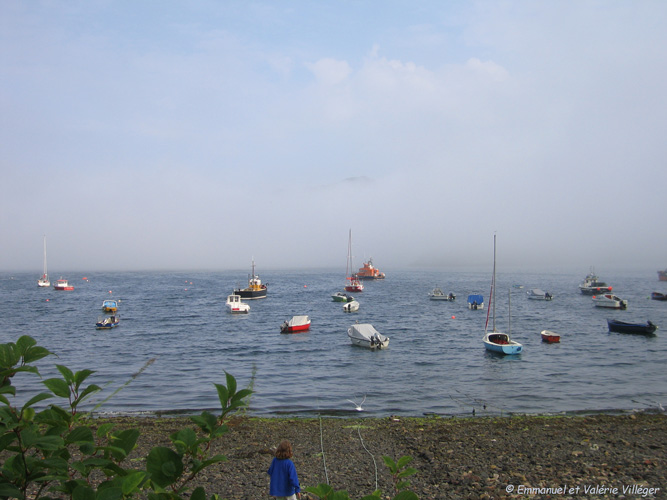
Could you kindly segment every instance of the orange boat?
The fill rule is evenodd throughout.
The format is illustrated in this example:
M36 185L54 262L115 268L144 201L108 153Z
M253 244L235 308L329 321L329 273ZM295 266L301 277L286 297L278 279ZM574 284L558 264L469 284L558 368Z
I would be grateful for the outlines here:
M374 267L372 262L372 258L371 258L362 265L364 266L360 268L356 274L359 279L385 279L385 274Z

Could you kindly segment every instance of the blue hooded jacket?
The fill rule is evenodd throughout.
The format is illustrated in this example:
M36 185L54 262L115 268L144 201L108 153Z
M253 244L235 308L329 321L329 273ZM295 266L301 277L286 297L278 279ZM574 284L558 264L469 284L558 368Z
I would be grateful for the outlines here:
M290 459L279 459L274 457L271 465L268 470L271 479L269 495L279 497L287 497L300 492L300 487L295 465Z

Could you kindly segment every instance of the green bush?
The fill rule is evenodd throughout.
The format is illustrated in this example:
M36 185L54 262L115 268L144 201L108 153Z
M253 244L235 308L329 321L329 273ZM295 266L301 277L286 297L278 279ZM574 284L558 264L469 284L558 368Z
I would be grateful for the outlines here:
M217 416L205 411L191 419L198 429L185 428L170 435L172 448L157 446L151 450L145 460L145 468L129 468L123 462L135 447L140 434L138 429L115 430L112 423L100 424L95 432L90 414L78 412L79 405L101 389L95 385L84 385L92 370L73 371L62 365L55 365L61 376L42 381L48 390L32 397L20 408L13 407L7 395L17 395L11 379L20 372L41 376L34 363L52 353L28 336L21 336L17 343L0 344L0 455L5 458L0 470L0 498L43 499L68 497L74 500L112 500L139 497L151 499L182 499L184 494L193 500L206 500L206 493L200 486L189 492L190 485L200 472L211 465L226 460L226 456L210 454L210 443L229 431L224 419L245 405L246 398L253 392L249 389L238 390L235 378L226 372L226 385L215 384L222 409ZM33 409L37 403L55 397L67 400L65 405L52 404L40 411Z

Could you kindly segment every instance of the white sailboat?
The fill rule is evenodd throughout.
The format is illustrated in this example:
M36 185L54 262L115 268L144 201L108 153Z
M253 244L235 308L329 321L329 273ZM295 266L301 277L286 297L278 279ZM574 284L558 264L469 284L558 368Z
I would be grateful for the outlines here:
M490 308L487 312L487 317L483 342L488 351L509 355L522 353L523 347L521 344L510 339L510 333L504 333L496 331L495 320L495 302L496 292L495 288L496 268L496 236L494 233L494 257L493 274L491 290L492 308L493 313L492 320L493 331L487 332Z
M346 280L349 282L344 286L345 291L350 292L360 292L364 290L364 285L360 281L357 276L353 271L352 258L351 230L351 229L349 231L348 249L348 253L346 275Z
M47 266L46 243L46 238L44 235L44 243L43 241L44 249L43 274L39 279L37 283L39 287L50 287L51 283L48 276Z

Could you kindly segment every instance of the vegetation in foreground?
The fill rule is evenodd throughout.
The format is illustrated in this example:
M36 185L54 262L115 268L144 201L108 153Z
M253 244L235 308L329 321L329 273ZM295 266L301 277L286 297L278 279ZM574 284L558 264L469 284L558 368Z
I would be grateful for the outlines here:
M80 405L101 389L96 384L84 385L94 371L86 369L74 372L65 366L55 365L61 376L43 380L46 391L33 395L19 408L13 405L8 396L16 396L16 388L11 382L18 372L41 377L35 362L53 354L29 336L22 336L14 343L0 344L0 456L4 458L0 470L0 498L36 499L69 498L73 500L111 500L131 498L206 500L206 491L200 485L191 490L191 485L202 471L227 459L224 455L211 453L211 444L229 432L228 418L246 406L253 389L238 389L236 379L230 374L225 372L225 384L214 384L221 405L218 416L206 411L189 418L196 427L181 429L169 435L171 447L154 446L143 460L128 462L128 455L136 446L141 431L135 428L119 430L110 422L95 427L90 412L79 412ZM405 456L395 461L385 455L383 459L393 478L395 500L413 500L419 497L409 489L408 477L417 472L409 466L411 458ZM336 491L326 483L315 487L305 487L305 491L323 500L350 500L346 491ZM41 410L34 409L38 403L54 397L66 402L62 405L52 404ZM361 500L379 500L382 496L380 491L376 491ZM210 499L217 500L218 494L211 494Z

